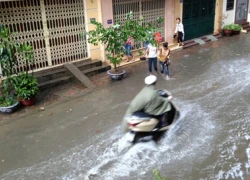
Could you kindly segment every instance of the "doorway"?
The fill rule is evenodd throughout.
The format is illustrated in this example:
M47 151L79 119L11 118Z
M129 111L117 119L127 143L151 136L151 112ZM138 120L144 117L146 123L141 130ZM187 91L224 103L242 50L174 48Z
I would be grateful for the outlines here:
M185 40L193 39L194 38L213 33L214 29L215 10L215 6L216 0L184 0L183 5L183 22L185 34Z
M243 24L243 23L247 22L248 10L248 5L249 1L248 3L249 0L237 0L236 5L235 19L235 23L238 24Z

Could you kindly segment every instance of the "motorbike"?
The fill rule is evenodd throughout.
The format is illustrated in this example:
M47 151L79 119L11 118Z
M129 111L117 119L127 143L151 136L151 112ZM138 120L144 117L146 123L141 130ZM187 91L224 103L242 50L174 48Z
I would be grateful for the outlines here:
M143 112L137 112L132 115L125 117L124 121L125 120L127 124L128 130L127 134L126 132L126 137L127 141L134 144L138 142L151 140L158 141L162 136L171 126L179 117L180 115L179 109L177 107L171 100L169 100L171 105L171 110L166 113L167 125L162 125L160 118L160 116L152 116L147 114ZM160 96L161 96L165 98L172 97L171 93L166 90L158 90L159 97Z

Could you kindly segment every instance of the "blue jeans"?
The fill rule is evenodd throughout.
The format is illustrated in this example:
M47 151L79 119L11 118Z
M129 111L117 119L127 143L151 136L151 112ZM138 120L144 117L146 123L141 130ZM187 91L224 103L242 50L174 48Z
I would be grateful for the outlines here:
M147 40L145 43L145 49L147 50L149 43Z
M169 66L164 64L163 62L160 62L160 67L162 75L164 73L164 69L166 74L167 75L169 76Z
M148 58L148 60L149 72L152 73L152 63L154 66L154 68L157 73L157 57L154 58Z
M129 55L132 56L131 49L131 44L125 44L125 53L128 57Z

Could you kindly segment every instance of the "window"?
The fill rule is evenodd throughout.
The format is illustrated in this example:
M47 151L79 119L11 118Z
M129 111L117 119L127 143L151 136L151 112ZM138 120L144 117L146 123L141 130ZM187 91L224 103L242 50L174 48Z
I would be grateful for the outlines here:
M229 10L233 10L234 8L234 0L227 0L226 8L227 12Z

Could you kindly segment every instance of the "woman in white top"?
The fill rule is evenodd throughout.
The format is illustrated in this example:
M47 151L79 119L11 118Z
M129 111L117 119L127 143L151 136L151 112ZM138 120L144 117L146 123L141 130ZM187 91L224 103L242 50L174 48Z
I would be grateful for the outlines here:
M183 41L184 33L184 28L182 23L181 22L180 18L176 18L177 23L176 26L175 33L178 33L178 40L179 46L180 46L184 45Z
M157 51L158 51L157 47L154 46L150 43L148 46L147 51L146 49L146 53L148 53L148 60L149 72L151 76L152 74L152 63L154 66L154 68L157 75Z

